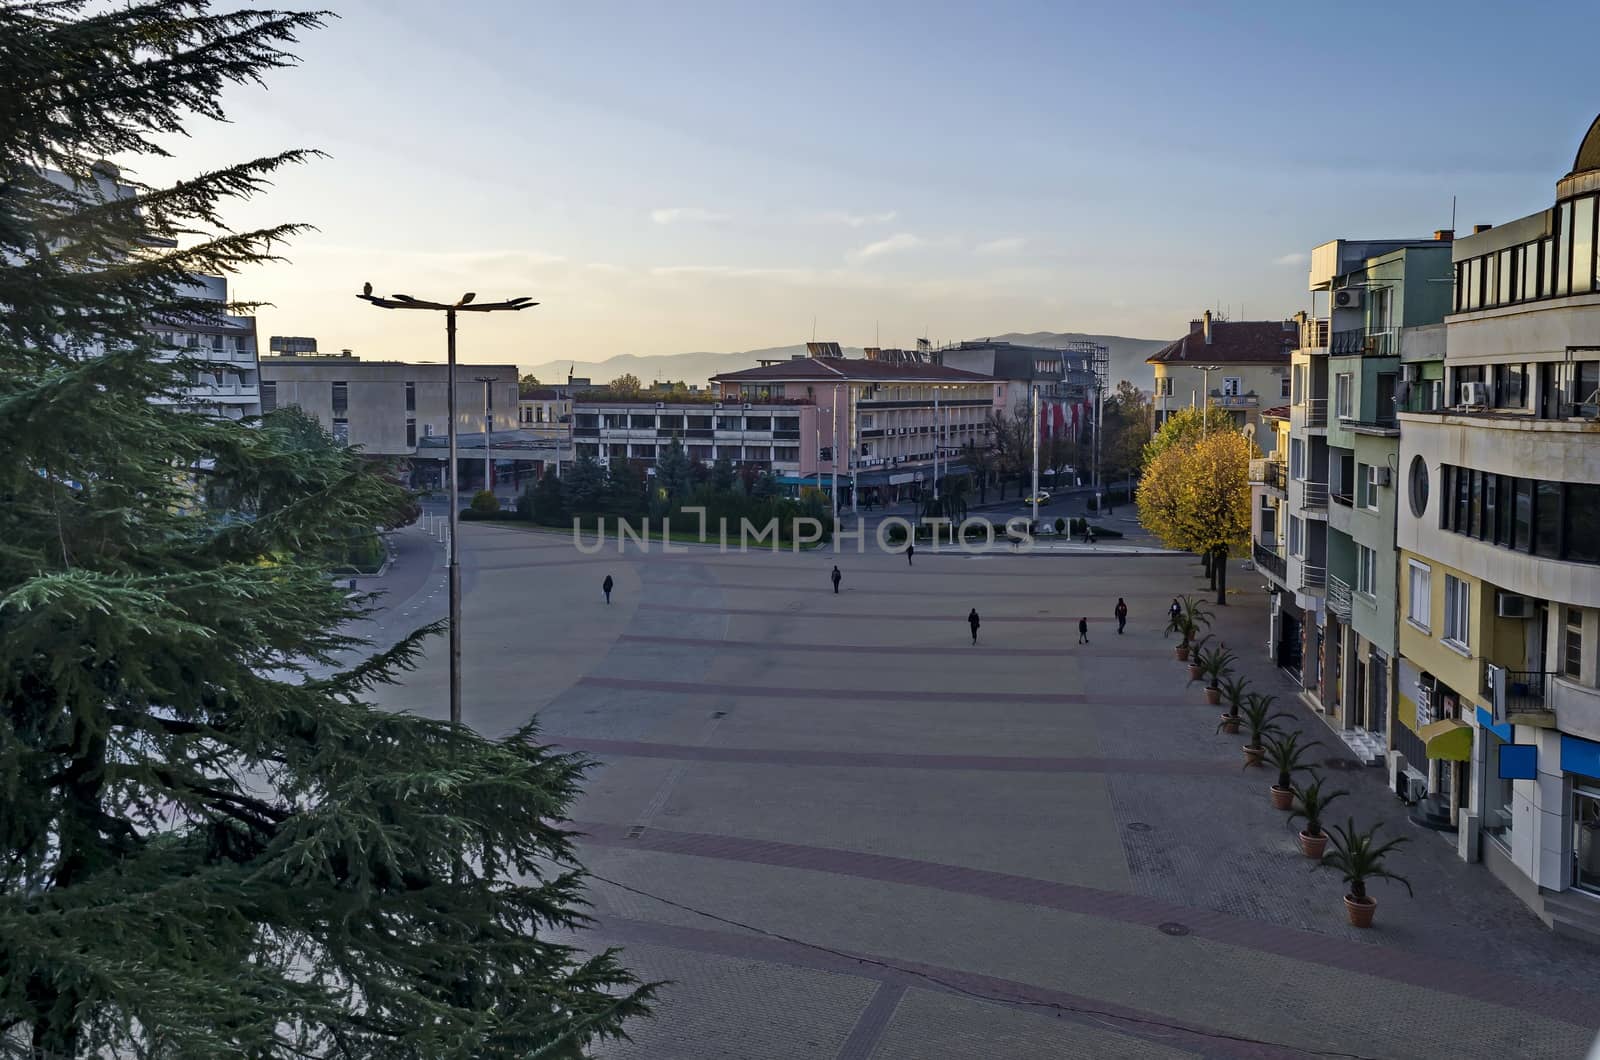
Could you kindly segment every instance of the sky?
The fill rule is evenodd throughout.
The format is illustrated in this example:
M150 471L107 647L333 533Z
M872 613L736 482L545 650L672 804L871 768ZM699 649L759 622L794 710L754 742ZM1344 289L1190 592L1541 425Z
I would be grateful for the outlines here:
M329 156L282 175L271 193L229 209L234 228L296 220L316 226L275 263L234 278L235 296L274 303L259 313L260 334L303 334L371 358L440 359L443 323L426 314L379 311L352 297L367 280L380 292L436 298L533 296L537 309L464 320L459 348L464 361L521 363L774 346L816 338L887 347L1042 329L1174 338L1206 307L1239 319L1282 318L1305 306L1309 248L1332 238L1419 236L1450 225L1453 195L1458 232L1547 207L1600 103L1594 75L1600 4L1433 3L1245 4L1063 3L749 4L366 0L336 4L338 17L300 42L301 65L224 95L229 125L195 123L169 159L137 162L139 177L156 182L291 147L317 147Z

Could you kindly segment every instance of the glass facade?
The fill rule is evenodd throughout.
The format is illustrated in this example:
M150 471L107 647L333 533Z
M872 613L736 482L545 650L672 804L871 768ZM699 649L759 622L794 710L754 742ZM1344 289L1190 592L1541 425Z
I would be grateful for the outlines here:
M1538 480L1495 474L1446 464L1441 466L1445 502L1440 509L1440 528L1503 547L1548 558L1588 564L1600 564L1600 484Z
M1557 204L1554 221L1556 235L1456 262L1454 311L1462 312L1542 298L1590 292L1600 288L1600 233L1596 233L1600 212L1597 196L1590 194Z

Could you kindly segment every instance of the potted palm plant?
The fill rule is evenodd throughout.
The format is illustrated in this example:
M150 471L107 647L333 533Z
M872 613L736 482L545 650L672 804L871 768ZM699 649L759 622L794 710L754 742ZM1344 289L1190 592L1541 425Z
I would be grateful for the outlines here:
M1333 824L1329 838L1332 849L1326 852L1317 865L1339 872L1349 889L1344 899L1350 924L1362 928L1370 928L1377 903L1366 891L1367 880L1383 878L1399 882L1414 896L1409 881L1385 868L1386 858L1408 839L1397 837L1381 843L1377 841L1378 824L1364 832L1358 830L1352 817L1344 827Z
M1191 643L1195 641L1199 631L1210 624L1210 613L1200 601L1188 596L1181 596L1179 600L1179 613L1169 623L1168 629L1179 633L1180 640L1175 650L1175 656L1180 662L1189 659Z
M1189 680L1191 682L1201 679L1200 658L1211 638L1207 635L1194 642L1191 647L1191 651L1188 658Z
M1221 716L1220 731L1232 734L1239 731L1239 709L1249 691L1249 680L1243 677L1226 676L1219 681L1220 696L1228 705L1228 710Z
M1305 753L1312 747L1320 745L1318 740L1300 744L1301 733L1296 732L1285 735L1268 736L1264 748L1264 757L1266 764L1277 771L1277 782L1270 787L1271 801L1276 809L1290 810L1294 793L1292 777L1295 772L1310 771L1310 765L1302 760Z
M1302 819L1305 825L1299 832L1299 843L1304 856L1316 860L1321 859L1329 839L1322 827L1321 818L1328 805L1333 801L1348 794L1344 791L1327 792L1323 790L1323 779L1313 771L1310 782L1294 789L1292 810L1289 816L1289 820Z
M1246 767L1260 766L1264 752L1264 737L1281 731L1276 720L1289 718L1288 713L1271 711L1275 697L1256 693L1247 693L1240 715L1240 720L1245 728L1248 738L1242 749ZM1223 724L1228 724L1225 718Z
M1205 687L1206 701L1210 704L1215 705L1220 703L1221 692L1219 681L1230 674L1237 656L1220 643L1217 647L1197 651L1194 664L1191 668L1191 681L1199 679L1207 679L1209 684Z

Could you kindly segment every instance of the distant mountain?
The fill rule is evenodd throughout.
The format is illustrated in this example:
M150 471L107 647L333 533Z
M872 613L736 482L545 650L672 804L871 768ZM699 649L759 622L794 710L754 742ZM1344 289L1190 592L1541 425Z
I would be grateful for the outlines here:
M574 376L593 380L598 385L630 372L646 385L659 381L682 381L703 386L712 375L755 366L759 360L786 358L805 353L804 343L731 353L701 352L646 356L628 354L613 356L602 361L558 360L522 366L520 371L532 374L546 384L565 381L570 370ZM1075 333L1037 332L982 336L1000 341L1043 346L1062 346L1069 341L1088 340L1104 343L1110 347L1111 383L1128 378L1147 390L1153 388L1153 372L1143 359L1170 341ZM861 347L842 347L847 357L861 356Z

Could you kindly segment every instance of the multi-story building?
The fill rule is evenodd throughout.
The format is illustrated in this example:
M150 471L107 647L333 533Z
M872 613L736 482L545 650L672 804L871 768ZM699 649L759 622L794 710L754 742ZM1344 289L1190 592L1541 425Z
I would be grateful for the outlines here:
M816 484L820 456L833 446L832 422L814 403L777 399L751 401L677 398L657 400L647 395L622 397L586 396L577 399L571 414L574 458L591 457L606 465L614 460L633 460L650 467L674 440L683 446L691 459L708 465L721 459L775 473L785 485ZM831 471L831 463L820 464Z
M1036 388L1046 427L1059 423L1074 436L1087 424L1100 381L1095 358L1107 348L1088 341L1065 347L1031 346L991 340L968 340L932 351L936 363L990 377L1003 388L996 402L1002 413L1026 416Z
M341 356L281 356L260 359L263 409L294 405L318 419L337 439L375 455L415 456L420 438L446 434L448 423L448 366L440 363L365 360L347 353ZM456 379L457 429L461 438L477 437L480 464L483 432L515 431L518 426L518 373L515 365L458 365Z
M1496 228L1482 226L1454 243L1454 301L1447 319L1441 402L1431 409L1410 401L1400 413L1399 509L1401 678L1396 714L1415 738L1398 749L1391 771L1397 786L1428 789L1434 817L1456 826L1461 856L1481 861L1557 929L1600 934L1600 310L1600 264L1596 257L1600 191L1600 126L1598 119L1583 141L1571 172L1557 181L1554 205ZM1411 396L1436 389L1412 380Z
M573 402L571 394L563 388L538 386L521 389L518 400L518 425L525 429L550 429L570 424Z
M891 501L916 494L936 477L965 472L958 455L967 444L989 446L989 420L1004 392L1004 385L977 373L899 355L906 351L873 350L864 358L844 358L833 343L813 344L815 355L765 363L754 368L713 376L712 387L731 418L735 409L779 402L814 408L817 426L811 435L811 448L831 451L814 460L806 451L807 427L799 424L800 444L793 467L774 467L797 484L816 474L825 481L838 466L842 497Z
M174 404L217 417L237 420L262 413L256 325L255 317L231 315L224 311L228 301L228 279L216 276L195 276L180 293L185 297L215 303L218 309L208 318L187 318L181 321L155 320L150 329L174 360L180 356L190 362L182 392Z
M1155 381L1155 411L1157 426L1176 410L1186 406L1224 408L1252 439L1260 428L1261 409L1279 405L1289 397L1290 352L1296 344L1296 327L1289 321L1231 321L1215 319L1208 309L1199 318L1191 321L1189 333L1161 348L1145 360L1153 366Z
M1290 405L1285 467L1273 469L1281 485L1277 531L1283 545L1276 562L1258 560L1273 587L1268 633L1269 650L1298 676L1307 699L1362 756L1375 759L1382 755L1392 693L1395 640L1385 601L1394 568L1392 502L1384 503L1394 477L1395 400L1400 343L1409 326L1441 318L1445 308L1428 284L1430 266L1442 291L1448 278L1448 242L1440 232L1429 240L1330 241L1312 250L1309 283L1314 309L1290 322L1291 357L1286 379ZM1359 606L1362 633L1351 632ZM1329 591L1330 561L1337 581Z

